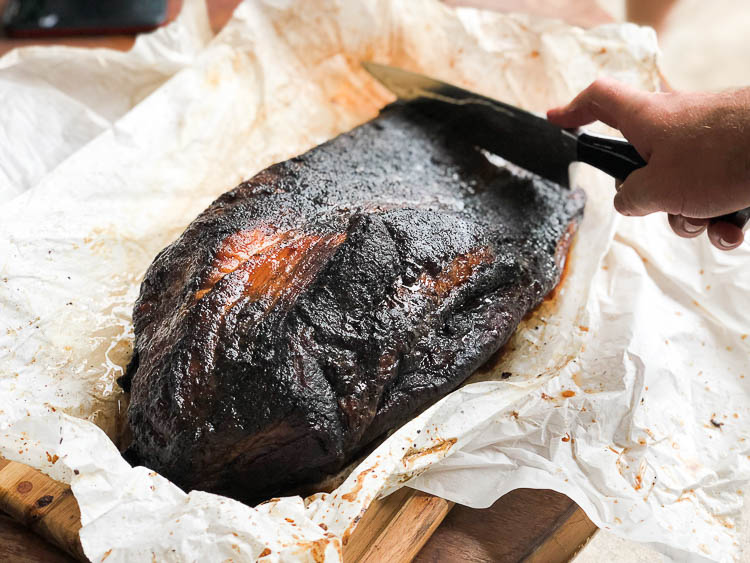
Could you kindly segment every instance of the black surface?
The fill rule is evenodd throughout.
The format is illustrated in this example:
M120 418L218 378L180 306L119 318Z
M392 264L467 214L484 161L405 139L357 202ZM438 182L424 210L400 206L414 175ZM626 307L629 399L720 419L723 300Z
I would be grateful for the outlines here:
M507 341L521 319L557 284L572 230L582 215L584 195L532 177L519 177L490 163L473 145L458 138L450 125L417 113L411 105L387 107L378 118L299 157L277 164L219 198L187 228L180 238L159 254L147 272L134 313L137 352L122 385L132 388L129 418L135 441L129 454L187 489L198 488L252 502L303 488L338 470L372 440L410 419L421 409L454 389ZM255 239L255 255L241 256L237 246Z
M165 21L167 13L167 0L8 0L3 15L3 22L7 36L14 37L64 36L86 34L131 33L153 29Z

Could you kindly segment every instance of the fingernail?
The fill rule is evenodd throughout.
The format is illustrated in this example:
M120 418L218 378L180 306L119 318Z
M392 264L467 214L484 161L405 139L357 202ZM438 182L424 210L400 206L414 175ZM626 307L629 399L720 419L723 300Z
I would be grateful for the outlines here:
M731 249L736 247L741 243L743 238L742 233L743 232L738 229L732 231L721 234L719 240L719 245L724 249Z
M736 240L732 241L726 239L722 237L722 238L719 239L719 245L724 249L732 249L738 247L741 242L740 240Z
M702 222L700 223L695 223L686 217L683 222L683 229L687 232L692 234L700 231L705 228L706 224Z

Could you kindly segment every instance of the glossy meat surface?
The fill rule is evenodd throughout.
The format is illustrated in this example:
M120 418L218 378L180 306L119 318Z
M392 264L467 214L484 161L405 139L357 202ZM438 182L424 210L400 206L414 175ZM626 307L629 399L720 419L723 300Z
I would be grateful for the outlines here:
M135 356L121 384L132 391L128 416L133 435L131 456L187 489L199 488L250 502L305 489L341 468L377 437L403 423L460 384L507 341L519 323L558 282L570 238L583 212L584 196L536 178L518 176L489 162L482 153L459 137L448 119L428 117L412 103L387 106L379 117L300 156L272 166L218 199L157 257L146 274L134 312Z

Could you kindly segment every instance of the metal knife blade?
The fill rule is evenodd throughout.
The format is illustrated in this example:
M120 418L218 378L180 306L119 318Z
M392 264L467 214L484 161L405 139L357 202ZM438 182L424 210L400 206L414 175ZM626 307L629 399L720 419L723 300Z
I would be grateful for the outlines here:
M573 132L562 129L550 123L544 118L524 110L429 77L401 69L365 61L363 65L367 71L401 100L430 100L434 108L439 107L440 117L451 121L459 127L461 134L477 145L523 168L564 186L569 186L568 166L577 159L577 135Z

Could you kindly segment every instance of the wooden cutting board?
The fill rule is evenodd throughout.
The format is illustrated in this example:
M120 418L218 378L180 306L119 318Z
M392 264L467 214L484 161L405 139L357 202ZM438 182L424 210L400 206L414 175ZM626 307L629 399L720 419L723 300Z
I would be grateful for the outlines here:
M373 503L360 522L344 548L345 561L375 562L388 560L395 563L411 561L416 555L453 506L452 502L407 488L403 488L385 499ZM0 458L0 510L46 539L77 560L86 561L79 539L80 515L78 504L69 487L24 464Z
M80 513L77 502L69 486L58 482L38 471L24 464L10 461L0 458L0 510L48 540L78 560L86 561L79 539Z
M523 489L511 492L488 509L476 510L460 506L451 511L454 503L408 488L403 488L384 499L373 503L344 547L344 562L383 562L405 563L415 560L419 563L446 561L560 563L570 560L595 532L596 527L575 504L566 497L552 491ZM79 539L80 510L70 488L25 465L0 458L0 561L12 562L68 563L75 560L86 561ZM45 542L39 541L39 535L64 551L66 555ZM20 524L13 523L5 514Z

